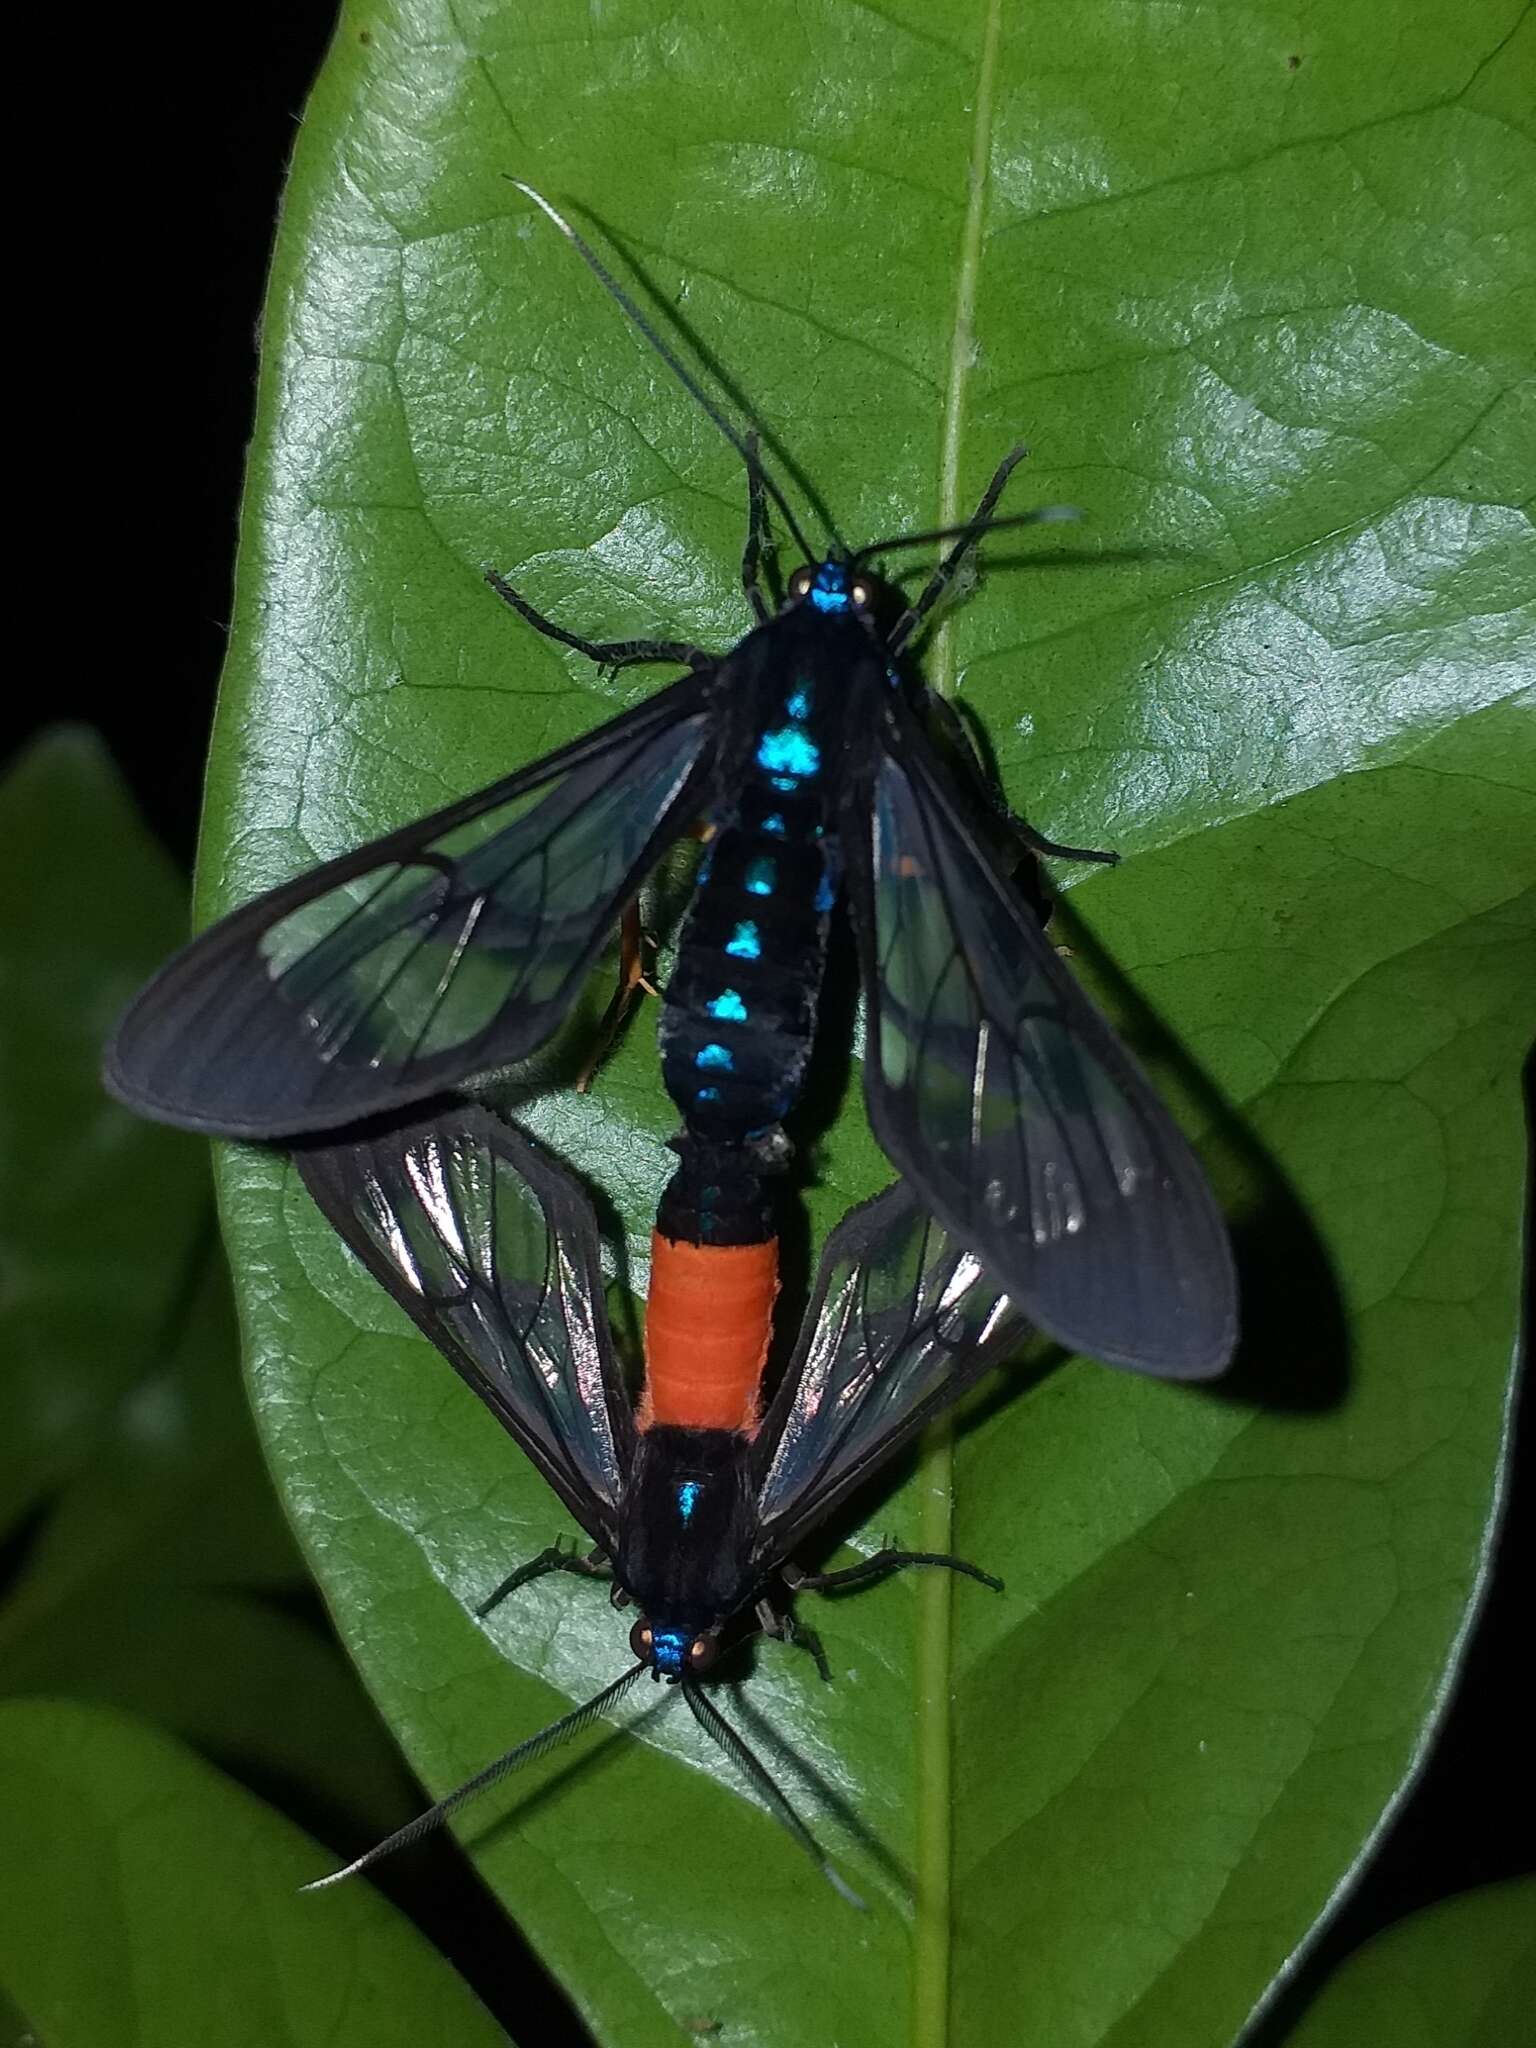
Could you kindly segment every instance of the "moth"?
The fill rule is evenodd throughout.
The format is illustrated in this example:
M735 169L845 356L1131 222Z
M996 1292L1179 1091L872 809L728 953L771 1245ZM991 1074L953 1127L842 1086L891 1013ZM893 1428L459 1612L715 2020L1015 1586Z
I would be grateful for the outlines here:
M788 1156L781 1127L799 1093L814 1033L832 910L845 901L858 949L867 1020L863 1083L872 1131L929 1216L978 1256L1028 1318L1069 1348L1155 1375L1197 1379L1223 1370L1237 1337L1235 1280L1225 1226L1195 1156L1132 1056L1072 977L1009 877L987 801L949 711L926 690L907 659L914 638L983 534L1021 449L1007 455L965 528L811 550L756 444L716 406L574 229L529 187L521 187L571 241L632 323L744 457L749 519L741 580L756 623L726 655L663 640L595 644L548 619L493 571L491 584L537 631L601 664L681 663L687 674L583 738L483 790L283 884L223 919L167 965L124 1017L105 1063L109 1090L146 1115L229 1137L290 1138L396 1109L516 1063L546 1042L570 1009L605 941L665 848L703 822L706 848L660 1017L663 1077L684 1122L668 1235L686 1242L731 1244L772 1235L762 1184ZM896 547L948 540L950 549L911 605L871 565ZM770 500L806 556L775 604L763 583ZM1090 860L1112 857L1054 844L1013 819L1015 836L1032 851Z
M788 1592L856 1586L913 1565L941 1566L999 1585L963 1560L888 1547L842 1571L804 1574L792 1554L841 1502L1018 1343L1028 1327L995 1280L900 1184L848 1214L828 1239L790 1363L766 1404L761 1372L721 1384L695 1346L659 1345L648 1327L645 1383L638 1402L629 1392L606 1314L597 1225L586 1192L552 1158L484 1106L463 1100L422 1119L294 1152L306 1186L341 1237L521 1447L592 1542L590 1556L552 1546L513 1572L479 1606L481 1615L531 1579L556 1571L610 1579L614 1604L634 1609L628 1670L591 1700L512 1750L419 1819L322 1884L353 1874L438 1824L467 1799L612 1707L646 1670L678 1686L692 1713L839 1889L847 1892L786 1797L702 1686L744 1609L773 1635L801 1639L784 1603Z

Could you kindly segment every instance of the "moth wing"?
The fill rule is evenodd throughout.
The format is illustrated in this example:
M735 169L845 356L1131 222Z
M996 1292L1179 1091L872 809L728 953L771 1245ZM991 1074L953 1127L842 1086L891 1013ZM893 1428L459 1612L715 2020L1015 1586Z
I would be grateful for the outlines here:
M415 1101L524 1057L554 1032L616 918L663 847L688 821L710 746L706 680L691 675L585 738L480 792L294 879L224 918L171 960L130 1006L106 1055L105 1084L123 1102L157 1119L231 1137L277 1137L330 1128Z
M978 1260L920 1207L912 1191L900 1184L847 1214L827 1241L797 1347L753 1446L761 1531L757 1558L766 1564L788 1555L804 1532L1020 1341L1027 1327Z
M294 1151L300 1174L319 1207L366 1269L382 1284L520 1445L576 1518L599 1542L610 1543L634 1443L631 1410L615 1357L605 1308L596 1225L589 1202L577 1183L520 1135L478 1104L451 1100L438 1113L388 1130Z
M1225 1227L1196 1156L1135 1061L1064 966L1043 930L981 848L916 722L893 707L887 746L876 750L859 806L844 829L868 1005L865 1081L870 1120L879 1142L938 1218L998 1275L1021 1311L1061 1343L1112 1364L1171 1378L1207 1378L1226 1367L1236 1338L1236 1285Z

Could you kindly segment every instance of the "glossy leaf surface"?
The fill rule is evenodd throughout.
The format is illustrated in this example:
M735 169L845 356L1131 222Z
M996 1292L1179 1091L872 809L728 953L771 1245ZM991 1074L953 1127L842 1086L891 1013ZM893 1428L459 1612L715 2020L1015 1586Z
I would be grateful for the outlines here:
M201 905L206 915L533 757L661 683L598 677L522 629L478 580L487 558L557 617L599 637L657 630L724 646L739 633L740 467L503 174L522 175L618 239L661 311L722 363L855 540L961 512L1020 432L1037 450L1016 500L1076 503L1085 520L1006 543L928 661L977 712L1013 800L1045 831L1131 856L1073 891L1075 955L1210 1151L1239 1222L1249 1340L1230 1393L1187 1393L1074 1363L991 1403L906 1491L875 1494L851 1541L947 1544L1007 1577L1008 1593L903 1581L815 1613L838 1683L770 1644L729 1701L874 1908L843 1913L665 1694L644 1697L630 1737L592 1738L484 1805L465 1826L486 1873L606 2042L663 2043L700 2013L757 2043L1044 2040L1070 2048L1217 2048L1263 1999L1409 1785L1448 1685L1488 1547L1514 1353L1536 830L1529 669L1530 290L1536 187L1520 85L1531 37L1513 0L1413 13L1385 43L1376 11L1350 0L1314 30L1279 8L1157 16L1024 5L863 10L400 6L349 11L302 131L275 269L236 624L211 780ZM597 1588L545 1581L477 1625L473 1603L563 1526L530 1469L340 1252L280 1163L247 1151L226 1156L223 1189L260 1412L303 1541L368 1682L427 1780L442 1790L618 1672L624 1631ZM544 1095L528 1120L615 1204L637 1290L671 1123L645 1011L588 1096ZM849 1016L831 1005L827 1098L803 1129L815 1231L884 1179L853 1088L833 1113Z

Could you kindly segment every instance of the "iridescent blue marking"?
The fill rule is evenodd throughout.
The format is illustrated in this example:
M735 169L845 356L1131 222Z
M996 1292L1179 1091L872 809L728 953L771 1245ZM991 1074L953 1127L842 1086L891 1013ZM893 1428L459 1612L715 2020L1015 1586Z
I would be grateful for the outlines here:
M690 1480L681 1483L677 1489L677 1500L680 1517L684 1524L689 1521L702 1488L699 1482Z
M762 823L762 829L764 833L774 836L784 836L787 828L783 816L777 812L766 817Z
M706 1104L718 1102L721 1098L720 1090L713 1086L706 1086L695 1091L694 1099L696 1104Z
M824 613L846 612L850 607L850 599L846 585L846 568L842 564L827 562L819 566L816 578L808 594L813 607Z
M666 1675L678 1675L685 1667L689 1638L679 1630L654 1630L652 1637L652 1660L656 1669Z
M730 1071L733 1067L733 1055L730 1049L722 1044L712 1042L702 1047L695 1056L695 1066L702 1070Z
M762 950L758 928L754 921L744 920L737 925L725 948L726 952L734 957L750 960L758 959Z
M837 892L829 877L824 873L818 883L814 905L816 915L826 915L831 911L836 901Z
M799 788L799 777L774 775L770 779L772 785L775 789L787 793L794 793Z
M821 758L819 749L804 730L795 726L785 726L765 734L759 744L756 756L759 765L774 775L785 774L798 778L809 778L819 771Z
M795 721L805 721L810 714L811 696L809 686L802 683L796 686L786 702L786 711L789 718Z
M759 856L749 863L744 876L744 886L748 892L761 896L770 896L773 892L777 877L776 863L771 857Z
M720 1020L745 1022L748 1018L748 1009L740 994L733 989L726 989L723 993L706 1004L707 1013Z

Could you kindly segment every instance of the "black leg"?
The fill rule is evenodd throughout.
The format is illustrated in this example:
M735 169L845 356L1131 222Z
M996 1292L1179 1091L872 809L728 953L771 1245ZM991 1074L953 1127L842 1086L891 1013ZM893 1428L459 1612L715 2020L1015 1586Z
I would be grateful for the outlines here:
M888 641L888 653L893 660L908 643L920 625L954 579L966 557L972 550L986 525L1013 470L1029 451L1022 443L1010 450L998 467L964 531L944 558L919 597L897 620Z
M1010 828L1022 843L1032 852L1043 856L1080 862L1113 865L1118 864L1121 858L1117 851L1080 848L1056 842L1042 835L1017 813L1005 809L1005 814Z
M763 1633L792 1647L804 1649L812 1657L822 1681L832 1683L832 1675L819 1635L799 1622L788 1612L778 1612L766 1597L757 1604L758 1620Z
M611 1568L607 1559L597 1552L582 1557L563 1549L557 1542L511 1573L475 1610L477 1618L483 1618L504 1599L527 1583L554 1572L565 1572L587 1577L604 1578L609 1577Z
M748 528L743 555L741 573L742 587L755 617L759 623L766 623L772 616L772 606L761 585L760 572L763 556L773 545L767 522L767 503L758 451L759 443L756 431L750 431L746 437L746 462L748 482Z
M697 670L712 666L716 657L689 644L645 639L596 644L568 631L541 614L494 569L487 565L482 573L492 589L542 635L577 651L601 667L616 669L639 663L679 663Z
M970 1577L997 1591L1003 1590L1003 1582L966 1561L946 1554L911 1552L888 1545L860 1564L829 1573L800 1574L794 1566L785 1566L782 1576L792 1591L838 1591L869 1582L912 1566L937 1566Z
M1059 844L1042 835L1008 805L956 705L930 692L926 699L929 713L944 729L956 753L971 765L990 805L1010 835L1032 854L1110 865L1118 864L1120 856L1112 851L1082 849Z

